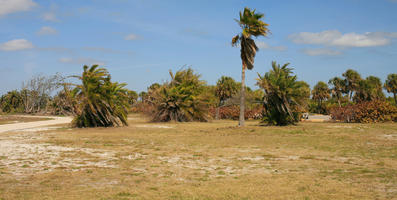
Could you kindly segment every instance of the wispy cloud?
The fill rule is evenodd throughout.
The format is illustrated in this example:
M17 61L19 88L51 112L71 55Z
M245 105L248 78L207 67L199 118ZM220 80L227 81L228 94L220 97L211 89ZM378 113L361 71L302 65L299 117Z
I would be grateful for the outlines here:
M113 54L121 53L121 51L108 48L100 47L82 47L83 50L90 51L105 53L115 53Z
M303 49L303 53L310 56L335 56L342 55L342 52L330 49L324 48L318 48L316 49Z
M45 21L56 22L60 22L60 21L57 17L55 13L56 12L51 11L49 12L47 12L42 15L42 19Z
M266 49L278 51L286 51L288 48L285 46L271 46L266 43L262 41L257 41L259 42L256 42L257 47L260 49Z
M3 51L14 51L30 49L34 48L33 44L29 41L25 39L14 39L16 40L11 40L4 43L0 44L0 50Z
M63 57L64 58L60 58L58 61L62 63L72 64L85 65L91 65L95 64L100 65L104 65L107 63L104 61L98 60L90 58L80 57L79 58Z
M129 34L124 37L125 40L137 40L141 38L137 35L135 34L134 34Z
M58 33L56 29L53 28L48 26L45 26L41 28L37 33L39 35L54 35Z
M303 32L290 35L289 39L298 44L309 44L329 46L344 47L368 47L383 46L391 44L393 38L397 38L397 32L369 32L362 34L354 33L349 33L343 34L336 30L329 30L325 31L316 33L310 32Z
M0 17L5 15L17 12L26 11L27 11L36 6L37 5L34 1L30 0L0 0Z

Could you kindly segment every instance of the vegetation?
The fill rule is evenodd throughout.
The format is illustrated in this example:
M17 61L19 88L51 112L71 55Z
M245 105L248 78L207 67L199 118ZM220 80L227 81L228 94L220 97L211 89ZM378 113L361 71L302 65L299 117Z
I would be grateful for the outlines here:
M190 67L189 69L179 70L174 74L170 71L171 81L166 83L148 93L148 98L151 98L150 102L154 105L154 111L152 115L152 121L159 122L175 121L179 122L196 121L205 122L209 120L208 104L206 99L203 97L203 93L205 82L200 79L200 75L196 74Z
M384 101L375 100L373 101L368 101L352 105L348 105L340 108L335 108L331 110L331 115L333 119L344 122L361 123L385 122L393 121L397 122L397 107L394 106Z
M75 85L75 87L70 94L73 100L74 111L76 115L73 121L73 126L80 127L106 127L128 125L127 120L127 113L129 105L128 100L128 91L122 87L126 85L115 82L111 82L111 77L107 70L103 68L99 68L97 64L90 67L85 65L83 68L84 70L81 76L72 76L81 80L81 85Z
M388 92L393 94L395 104L397 105L397 74L389 74L385 82L384 87L387 91Z
M345 93L345 81L341 78L337 77L333 77L335 78L330 79L328 83L331 87L331 90L332 98L336 99L338 103L339 107L341 107L341 100L343 97L343 93Z
M240 26L242 30L242 32L234 37L233 37L232 41L232 45L236 46L240 44L241 57L242 63L242 74L240 102L240 109L239 126L244 126L244 122L245 120L244 116L245 110L245 91L246 87L245 82L245 73L246 69L252 70L254 66L254 59L258 48L252 38L252 36L256 37L261 36L266 36L269 32L267 26L269 25L261 20L264 16L264 15L248 8L245 8L243 12L240 12L240 19L236 20Z
M324 108L323 102L330 98L330 91L327 84L325 82L319 81L314 87L312 91L312 99L317 102L317 112L320 113L325 114L327 113L326 108Z
M356 71L351 69L349 69L344 73L343 72L342 76L345 77L345 91L347 92L349 101L350 100L353 100L353 95L355 91L359 88L359 83L361 79L361 78L360 74Z
M305 109L306 102L310 95L310 89L307 83L301 81L297 81L297 77L292 74L292 68L288 68L289 63L279 66L276 62L272 62L272 69L263 76L258 73L257 85L264 90L265 95L264 98L265 116L263 121L271 125L277 125L282 126L292 124L294 124L300 120L301 114Z
M216 110L216 117L215 117L218 121L219 117L219 111L220 107L224 105L226 100L230 99L232 97L237 94L238 90L238 85L234 80L233 78L225 76L222 76L217 82L215 91L215 95L218 99L219 102L217 107Z

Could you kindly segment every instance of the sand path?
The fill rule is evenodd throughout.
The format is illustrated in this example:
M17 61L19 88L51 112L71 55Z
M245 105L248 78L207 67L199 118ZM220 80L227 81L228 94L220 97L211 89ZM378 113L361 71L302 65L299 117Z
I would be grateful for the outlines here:
M15 131L28 129L41 127L50 126L58 124L62 124L69 123L73 120L72 119L71 117L56 117L40 116L36 116L34 117L43 118L53 118L50 120L40 121L30 122L26 122L10 124L0 125L0 133L2 133L10 131ZM28 116L31 117L33 116Z

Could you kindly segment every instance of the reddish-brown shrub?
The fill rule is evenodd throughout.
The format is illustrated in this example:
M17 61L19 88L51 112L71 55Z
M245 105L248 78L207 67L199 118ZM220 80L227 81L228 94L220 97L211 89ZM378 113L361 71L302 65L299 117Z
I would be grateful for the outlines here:
M219 111L219 118L222 119L230 119L235 120L239 119L240 109L238 105L233 105L235 106L229 106L221 107ZM262 119L263 117L263 111L264 111L262 106L258 106L251 109L247 109L245 112L245 119ZM210 113L213 118L215 118L216 110L216 109L217 108L214 107L210 108Z
M353 105L349 105L339 108L340 107L335 107L331 109L331 116L334 120L338 120L343 122L364 123L368 123L385 122L392 121L397 122L397 107L390 104L390 103L383 101L371 101L369 102L364 102Z

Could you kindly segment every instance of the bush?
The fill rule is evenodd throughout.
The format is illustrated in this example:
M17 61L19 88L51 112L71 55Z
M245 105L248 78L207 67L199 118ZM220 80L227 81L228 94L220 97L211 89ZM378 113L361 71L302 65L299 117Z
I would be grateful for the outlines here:
M342 107L335 107L331 109L331 115L332 119L344 122L359 123L368 123L385 122L392 121L397 122L397 107L392 105L385 101L381 101L375 100L377 101L364 102L353 105L349 105Z
M150 93L148 98L154 107L154 111L152 115L152 121L159 122L177 121L178 122L196 121L207 122L209 119L209 111L208 113L209 104L208 99L205 98L204 94L205 86L205 82L200 79L200 75L194 73L192 69L187 69L178 71L174 74L170 72L172 80L168 83L164 84L157 89Z
M238 105L234 105L232 106L228 106L220 107L219 110L219 119L224 119L239 120L240 108ZM257 106L250 109L245 110L245 119L263 119L264 108L261 106ZM212 108L210 108L210 113L212 117L215 117L216 113L216 108L214 107Z

